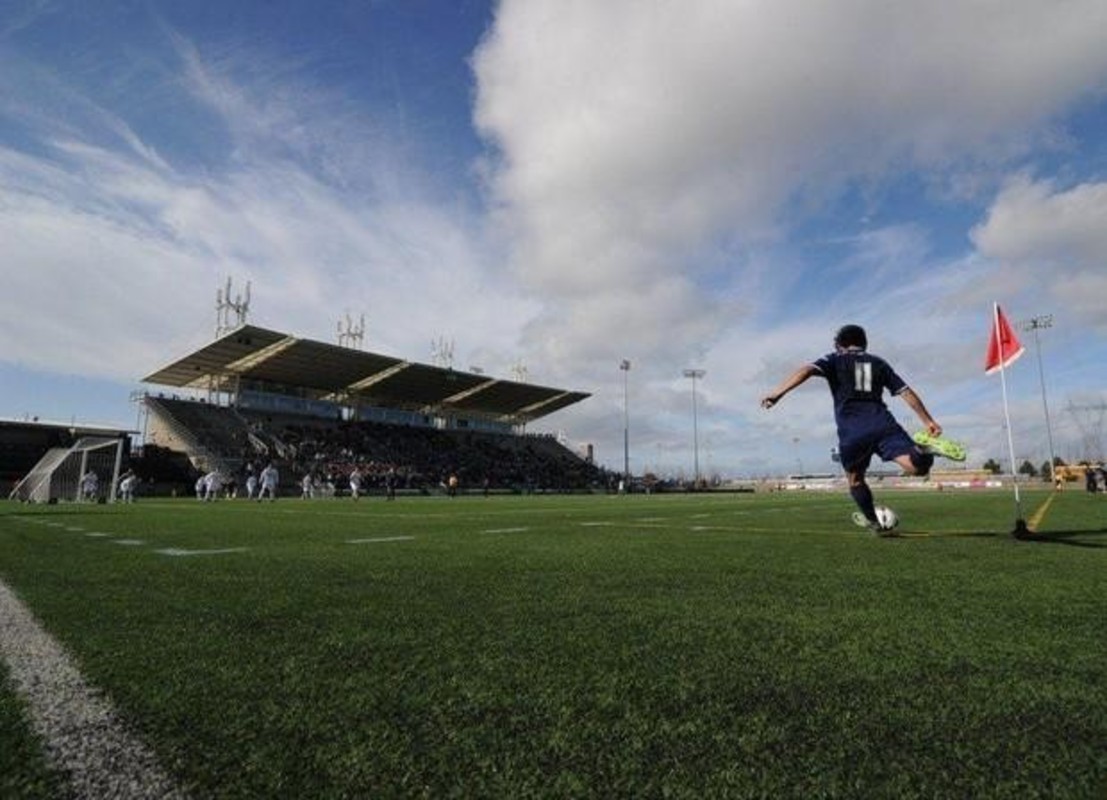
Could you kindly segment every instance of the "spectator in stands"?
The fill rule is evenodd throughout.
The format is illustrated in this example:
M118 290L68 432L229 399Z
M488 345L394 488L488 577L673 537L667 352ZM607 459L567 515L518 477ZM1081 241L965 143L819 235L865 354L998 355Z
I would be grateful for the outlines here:
M260 476L261 488L256 501L260 502L267 494L270 501L276 501L279 483L279 472L277 468L273 463L269 463L262 471Z

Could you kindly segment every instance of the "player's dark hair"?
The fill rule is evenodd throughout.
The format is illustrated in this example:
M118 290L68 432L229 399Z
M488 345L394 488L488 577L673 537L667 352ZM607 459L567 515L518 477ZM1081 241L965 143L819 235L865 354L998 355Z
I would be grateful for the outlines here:
M837 331L834 341L836 345L843 348L856 347L863 349L867 349L867 336L865 330L860 325L848 324L843 326Z

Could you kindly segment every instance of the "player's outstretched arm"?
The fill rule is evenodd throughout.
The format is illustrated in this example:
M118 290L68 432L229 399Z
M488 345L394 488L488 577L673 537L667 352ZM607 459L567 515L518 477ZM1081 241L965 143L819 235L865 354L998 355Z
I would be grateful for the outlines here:
M940 436L942 432L942 428L932 417L919 396L911 388L906 388L899 395L915 413L931 435L936 436Z
M807 363L795 371L771 392L763 397L761 401L761 408L770 409L787 394L817 373L815 366Z

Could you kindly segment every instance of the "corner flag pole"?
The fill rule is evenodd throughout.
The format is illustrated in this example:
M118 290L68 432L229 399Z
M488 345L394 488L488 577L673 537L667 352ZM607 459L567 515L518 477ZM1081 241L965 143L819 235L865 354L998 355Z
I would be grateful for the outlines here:
M1005 352L1003 344L1011 338L1007 331L1002 330L1005 326L1001 324L1001 312L998 303L993 303L993 333L994 341L998 343L998 357L1002 391L1004 414L1009 449L1010 469L1014 490L1014 495L1016 510L1016 517L1015 526L1012 532L1016 537L1030 534L1027 524L1023 517L1020 493L1015 462L1016 458L1015 454L1009 409L1005 370L1008 359L1012 361L1018 356L1014 352L1010 353ZM1016 340L1013 347L1022 351Z

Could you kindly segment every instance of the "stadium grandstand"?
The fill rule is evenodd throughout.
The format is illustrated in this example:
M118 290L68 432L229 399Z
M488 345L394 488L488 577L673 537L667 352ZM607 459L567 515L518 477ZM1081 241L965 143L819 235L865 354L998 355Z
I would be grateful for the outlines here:
M142 399L146 417L143 454L144 470L180 492L198 475L215 471L233 486L271 461L279 467L285 494L308 476L323 494L345 491L350 473L356 468L370 490L389 482L402 491L434 492L454 475L465 490L578 491L605 487L606 473L550 436L527 433L527 424L589 397L586 393L497 378L306 339L244 323L145 377L142 381L170 391L147 391Z

